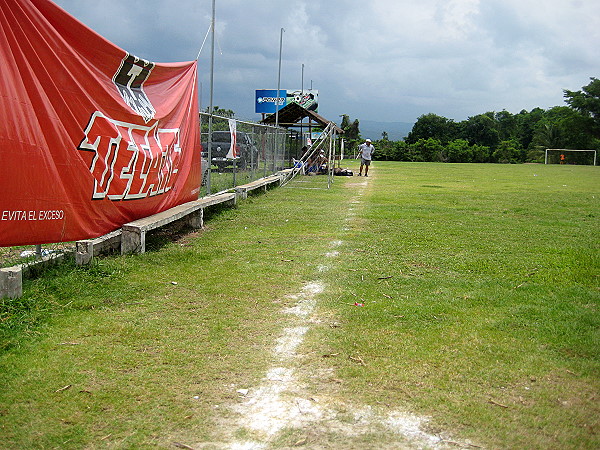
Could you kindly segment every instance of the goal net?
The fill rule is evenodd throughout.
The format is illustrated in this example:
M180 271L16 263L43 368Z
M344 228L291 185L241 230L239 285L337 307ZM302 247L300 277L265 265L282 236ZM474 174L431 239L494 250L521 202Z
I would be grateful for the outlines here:
M545 164L555 164L588 165L596 165L597 161L597 151L592 149L545 149Z

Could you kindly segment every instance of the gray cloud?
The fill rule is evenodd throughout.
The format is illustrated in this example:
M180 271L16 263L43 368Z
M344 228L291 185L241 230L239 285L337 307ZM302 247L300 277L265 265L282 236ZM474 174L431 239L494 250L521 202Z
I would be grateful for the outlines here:
M486 111L505 109L513 113L539 106L545 108L564 104L562 89L577 90L588 83L591 76L600 76L600 5L592 1L556 0L388 0L319 2L300 0L292 4L271 0L249 2L240 0L217 1L217 42L215 60L215 105L234 110L242 118L254 119L254 89L276 88L280 29L284 27L282 74L282 88L295 89L301 85L301 68L304 63L304 86L320 90L320 113L335 121L342 113L365 120L413 122L419 115L431 112L457 120ZM108 39L138 56L158 62L169 62L195 59L209 28L212 2L208 0L141 0L124 3L120 0L55 0L59 5ZM208 39L199 58L199 78L202 85L204 106L208 101L210 49Z

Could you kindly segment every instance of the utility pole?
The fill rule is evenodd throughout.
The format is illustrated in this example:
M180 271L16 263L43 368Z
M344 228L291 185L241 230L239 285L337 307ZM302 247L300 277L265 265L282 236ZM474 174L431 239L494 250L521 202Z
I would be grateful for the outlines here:
M281 74L282 52L282 42L284 30L285 29L281 27L280 34L279 58L278 75L277 92L276 103L276 127L280 126L279 125L279 111L280 89Z
M213 117L213 105L214 83L214 58L215 36L215 0L212 0L212 9L211 32L211 58L210 81L210 93L209 116L209 127L207 143L208 147L208 160L209 168L207 180L207 194L211 195L211 183L212 149L212 139Z
M303 85L304 79L304 64L302 64L301 79L301 97L303 100L304 94L304 87L303 89L304 83ZM304 144L303 127L303 123L304 119L303 117L300 121L300 132L301 144L303 145Z
M279 111L280 89L281 73L282 51L282 43L284 28L281 28L280 33L279 57L278 76L277 90L276 103L276 120L275 127L276 125L275 134L276 132L275 147L273 157L273 171L277 170L276 169L276 159L278 151L279 141Z

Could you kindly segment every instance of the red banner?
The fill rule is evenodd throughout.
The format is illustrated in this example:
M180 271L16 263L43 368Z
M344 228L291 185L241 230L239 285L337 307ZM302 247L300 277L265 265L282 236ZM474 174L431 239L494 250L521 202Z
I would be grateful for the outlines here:
M143 60L127 53L91 30L49 0L0 0L0 246L52 243L96 237L117 229L123 224L198 198L200 182L200 149L196 62L160 64Z

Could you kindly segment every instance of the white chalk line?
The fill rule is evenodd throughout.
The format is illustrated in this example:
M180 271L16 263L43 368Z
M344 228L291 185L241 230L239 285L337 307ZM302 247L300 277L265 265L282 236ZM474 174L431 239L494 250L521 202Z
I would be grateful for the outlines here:
M233 408L242 416L238 424L259 434L260 441L250 441L233 443L231 448L242 449L258 449L265 448L266 444L284 428L301 426L310 416L312 421L319 421L322 417L322 413L311 400L304 398L298 390L298 381L293 367L278 366L270 369L260 386L249 390L246 401ZM297 356L297 348L302 344L305 335L309 328L308 319L314 310L316 305L315 296L323 292L324 286L319 282L313 282L304 286L301 292L291 297L298 300L294 306L284 309L283 313L296 316L301 323L297 326L285 328L277 340L273 352L277 362L281 364L287 362Z
M325 286L320 282L313 282L304 286L301 292L289 297L297 300L296 305L284 309L282 313L294 316L299 323L295 326L286 327L276 341L273 352L277 365L270 369L259 386L249 389L244 401L233 408L241 416L237 425L253 432L254 440L233 442L229 448L236 449L260 449L269 448L269 443L285 428L306 429L320 429L342 433L346 436L355 436L378 429L382 432L395 433L403 440L403 446L412 441L418 448L439 448L443 440L439 437L423 432L422 427L427 424L427 419L396 411L385 415L379 414L370 407L350 408L346 405L321 405L307 389L294 367L293 360L298 357L297 351L310 327L310 319L317 305L316 296L324 292ZM349 424L346 417L343 421L338 419L340 409L346 411L353 409L353 421ZM338 247L342 245L341 241L336 241L333 246Z
M418 448L441 449L446 447L442 438L423 431L429 419L401 411L381 413L369 406L351 407L347 404L323 404L309 392L302 378L298 375L294 362L299 356L298 350L310 328L312 316L317 305L317 296L324 292L325 286L321 281L306 284L299 293L288 297L297 300L294 306L283 309L282 313L293 316L294 324L283 329L282 333L277 339L273 348L274 366L270 368L259 386L248 389L243 402L232 407L239 415L238 425L243 429L251 430L253 437L248 440L223 444L222 448L228 448L238 450L255 450L269 448L271 443L284 428L307 429L341 433L345 436L356 436L370 432L393 433L400 439L403 448ZM333 258L339 256L339 251L334 250L326 253L324 257ZM330 247L339 248L344 244L340 239L330 243ZM330 269L330 265L319 265L316 272L324 272ZM353 421L348 422L347 413L352 410ZM353 207L348 214L354 216ZM341 410L346 415L340 419ZM355 199L352 204L361 203ZM397 441L394 448L398 448Z

